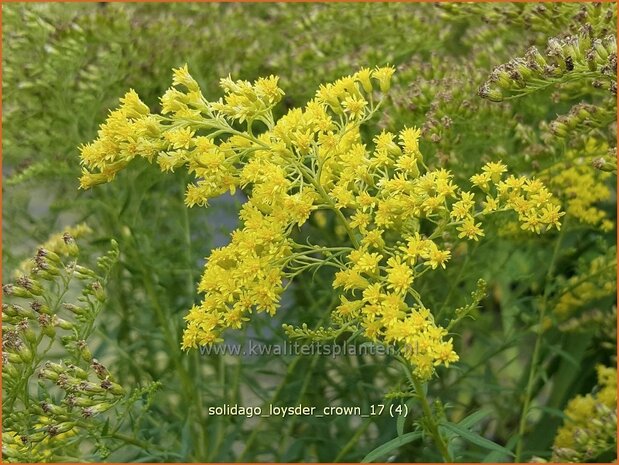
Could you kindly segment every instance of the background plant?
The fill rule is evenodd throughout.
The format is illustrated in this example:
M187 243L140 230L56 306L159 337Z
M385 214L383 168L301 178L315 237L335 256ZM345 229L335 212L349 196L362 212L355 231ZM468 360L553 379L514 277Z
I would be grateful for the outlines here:
M122 425L131 419L133 431L139 429L140 416L145 412L155 385L134 389L123 387L112 373L92 355L88 342L106 298L105 283L118 255L116 243L109 253L98 259L96 270L78 263L79 249L72 234L67 230L64 234L53 237L38 249L34 258L25 262L15 281L4 285L3 320L3 456L11 462L81 460L86 457L103 460L120 447L135 446L147 451L151 446L146 442L120 432ZM85 225L73 229L73 233L79 235L92 232Z

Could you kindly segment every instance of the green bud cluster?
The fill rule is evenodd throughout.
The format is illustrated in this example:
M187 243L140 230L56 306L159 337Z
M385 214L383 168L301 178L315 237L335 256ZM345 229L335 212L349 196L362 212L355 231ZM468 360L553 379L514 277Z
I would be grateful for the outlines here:
M73 454L80 443L73 438L102 428L104 422L97 417L120 404L130 404L127 391L104 365L92 356L87 341L93 330L95 319L103 307L107 276L118 255L118 248L114 243L112 251L98 261L99 266L95 269L79 263L80 250L73 236L68 231L47 246L38 248L33 258L25 263L21 274L12 282L3 285L4 301L2 308L3 334L2 344L3 406L3 458L9 461L26 462L53 461ZM74 304L68 297L74 295L76 290L81 290Z
M548 41L547 51L543 56L535 46L529 48L524 57L513 58L508 62L498 66L493 70L488 79L479 89L479 96L492 101L499 102L511 97L524 95L563 82L581 79L588 79L593 87L610 90L615 96L617 90L616 81L617 53L616 36L610 34L601 39L592 37L591 31L583 27L579 34L568 36L562 39L552 38Z

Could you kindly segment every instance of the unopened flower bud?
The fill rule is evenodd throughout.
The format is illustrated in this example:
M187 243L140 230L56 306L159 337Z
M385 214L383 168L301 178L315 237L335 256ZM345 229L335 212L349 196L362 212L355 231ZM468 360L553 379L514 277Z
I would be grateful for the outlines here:
M79 249L73 237L67 232L66 231L63 235L63 240L66 246L67 246L67 250L70 256L77 256Z
M59 376L60 375L52 370L45 368L44 368L39 371L38 376L39 378L44 379L51 380L49 381L55 382L58 380Z
M91 288L94 294L95 298L101 302L105 302L106 298L106 294L105 291L102 286L98 281L96 281L91 284Z
M82 340L81 340L76 343L76 344L81 356L83 360L90 363L92 360L92 355L87 345L86 341Z
M112 394L117 396L122 395L125 393L125 389L120 385L109 380L110 379L106 379L101 382L101 387L112 393Z
M41 313L51 315L51 311L47 305L36 300L33 300L30 305L32 310L33 310L37 313Z
M3 353L2 374L5 381L10 380L16 380L19 373L15 366L9 361L9 354Z
M40 326L43 334L52 339L55 337L56 333L55 327L52 323L52 320L49 315L43 314L39 314L38 321Z
M23 363L23 361L21 357L15 352L11 351L12 352L3 352L3 361L5 358L7 362L13 364L19 364Z
M528 66L526 61L522 58L516 58L511 61L512 65L522 78L527 79L533 76L533 70Z
M579 455L575 450L574 450L570 448L558 448L554 450L555 455L561 459L561 461L570 462L579 461L577 460Z
M95 278L97 277L96 273L92 270L88 268L79 265L75 265L74 267L74 271L78 276L80 278L86 279L91 278Z
M75 365L71 364L67 366L67 368L68 372L80 379L85 380L88 378L88 372L87 372L83 369Z
M22 276L16 280L16 284L21 287L25 288L30 293L38 296L42 295L44 291L42 287L37 282L26 276Z
M586 59L589 71L594 71L596 70L598 65L597 58L597 54L596 54L594 49L590 49L586 54Z
M53 371L59 374L63 373L67 370L66 369L63 365L56 363L48 361L49 362L46 362L44 366L45 368Z
M37 257L45 258L46 259L58 265L62 264L60 257L54 252L44 248L39 248L37 251Z
M65 397L66 398L62 401L71 407L86 407L94 405L96 401L89 397L79 397L74 394L70 394Z
M82 411L82 415L84 418L88 418L98 414L106 411L113 407L113 404L107 402L103 402L92 406L83 408Z
M525 55L529 65L535 64L539 69L545 68L548 64L546 60L536 47L532 45L527 51Z
M504 98L504 97L501 91L498 87L492 87L487 83L479 87L478 94L479 96L494 102L501 102Z
M602 171L611 172L617 172L617 168L616 159L614 164L602 157L600 157L593 160L592 165L597 169Z
M27 436L27 442L34 444L42 441L47 438L47 434L43 432L37 432Z
M49 281L53 281L59 274L58 270L54 270L52 267L45 269L39 268L35 270L36 276L39 278Z
M98 378L103 380L107 378L111 375L110 374L106 367L100 363L97 359L93 359L91 365L91 367L95 372Z
M47 432L50 437L56 436L67 432L71 430L75 427L75 422L65 422L55 425L50 425L46 428Z
M510 89L512 86L512 80L509 73L506 68L504 64L500 66L496 67L493 71L491 75L491 80L502 89Z
M21 286L17 286L12 284L4 284L3 287L3 294L6 296L14 296L18 297L27 298L33 297L33 294Z
M604 62L606 61L610 53L606 48L603 43L601 39L596 39L593 43L593 48L599 58L599 62L603 63Z
M582 447L587 445L591 438L587 431L582 428L580 428L575 430L573 436L576 443L578 445Z
M564 54L563 48L561 43L558 39L554 38L550 38L548 42L547 55L550 57L558 57L563 58Z
M52 323L56 326L60 327L62 329L66 330L70 330L74 328L74 324L68 321L58 317L55 314L52 319Z
M78 390L80 391L85 395L89 395L100 394L106 392L106 389L95 383L86 381L82 381L84 382L79 383Z
M37 339L37 335L32 329L29 324L27 319L23 319L17 326L18 329L23 336L25 340L31 344L35 343Z
M88 314L88 310L86 308L75 305L71 303L63 303L63 308L73 313L73 314L82 316Z
M24 363L30 363L33 359L33 354L31 350L25 345L22 345L16 352Z
M40 404L40 405L44 413L49 414L59 415L63 415L67 414L67 412L66 408L44 401L43 400Z
M21 318L25 318L33 320L36 318L36 314L30 309L28 309L16 304L3 304L3 312L8 316L12 316Z
M568 128L563 122L557 121L552 121L549 126L550 130L555 136L560 137L562 138L567 136L568 132Z

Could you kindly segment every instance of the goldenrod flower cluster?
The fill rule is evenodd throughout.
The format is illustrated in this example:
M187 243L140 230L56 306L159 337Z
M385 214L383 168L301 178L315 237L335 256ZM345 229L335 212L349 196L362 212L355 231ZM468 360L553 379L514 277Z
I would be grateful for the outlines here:
M601 348L613 350L617 347L617 306L613 304L610 308L606 307L598 306L591 308L579 313L575 316L561 322L558 326L560 331L569 332L588 332L594 334L597 342Z
M560 291L554 310L555 313L561 320L573 315L575 311L582 308L588 303L595 302L596 300L616 294L617 288L616 262L617 256L616 251L616 247L612 247L606 254L595 257L582 272L576 274L567 280Z
M580 222L600 229L607 232L612 231L615 227L615 222L609 218L606 212L597 206L602 202L610 201L613 193L607 184L613 173L594 169L592 165L594 161L608 152L608 144L590 137L581 148L567 150L563 158L538 176L545 181L551 190L561 196L566 206L566 213Z
M617 418L616 414L617 402L617 372L615 367L597 366L599 391L583 396L577 396L569 402L565 411L567 418L557 434L553 447L552 462L582 462L593 461L602 453L608 451L616 452L617 428Z
M154 117L149 114L149 109L139 98L136 92L131 89L121 100L121 107L109 113L108 118L98 131L98 139L93 143L81 147L81 155L83 162L90 170L84 170L81 180L81 188L88 188L98 184L113 180L117 172L124 168L137 154L150 160L165 147L160 142L159 125ZM98 173L92 173L95 168Z
M275 77L250 82L224 79L220 82L226 96L215 103L206 101L185 67L174 70L174 85L162 98L162 115L151 115L133 92L128 93L100 131L98 140L82 148L83 188L111 178L136 155L158 162L162 170L173 170L185 164L196 177L185 193L187 206L206 205L209 199L240 188L249 196L239 215L243 225L231 234L231 244L211 252L199 288L205 299L190 310L182 344L185 349L219 341L224 328L240 328L253 312L275 313L282 293L292 278L308 269L328 265L337 269L333 285L341 294L341 303L333 312L338 321L360 326L368 339L401 347L421 380L429 378L437 365L448 365L458 359L446 329L438 325L415 288L415 280L428 270L444 268L451 257L451 247L444 238L477 240L484 235L481 219L494 212L511 210L517 213L523 229L537 233L560 226L561 210L541 181L506 175L507 167L501 163L489 163L471 179L472 191L463 190L453 183L453 175L445 169L428 170L420 150L418 128L405 128L397 133L382 131L370 141L363 139L361 128L377 111L390 84L394 68L362 69L355 74L321 86L304 108L294 108L276 121L271 110L283 96ZM326 247L295 243L291 235L313 215L330 210L348 237L341 247Z

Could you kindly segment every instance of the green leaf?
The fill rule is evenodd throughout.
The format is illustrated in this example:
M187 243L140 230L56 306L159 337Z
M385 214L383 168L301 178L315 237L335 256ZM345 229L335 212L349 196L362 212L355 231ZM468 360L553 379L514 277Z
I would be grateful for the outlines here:
M404 432L404 426L406 418L404 415L399 415L397 418L396 425L396 429L398 436L403 436Z
M470 428L481 421L485 418L492 413L492 409L488 408L483 408L469 415L457 423L459 427L466 428L466 429Z
M370 463L374 461L378 458L383 456L396 449L421 437L423 432L418 431L416 432L407 433L392 440L378 447L366 455L360 463Z
M101 435L105 437L108 434L109 430L109 418L107 418L105 423L102 429Z
M486 449L506 454L511 456L515 456L511 451L485 438L480 435L458 425L446 422L441 422L440 425L445 428L455 433L464 439L474 444Z
M495 451L491 451L482 459L482 463L496 463L501 462L505 460L505 455L501 452ZM512 449L516 445L518 437L513 435L508 441L506 445L506 449Z
M575 368L580 368L580 364L578 360L568 352L562 349L557 345L550 345L548 346L550 350L550 351L560 356L569 363Z

